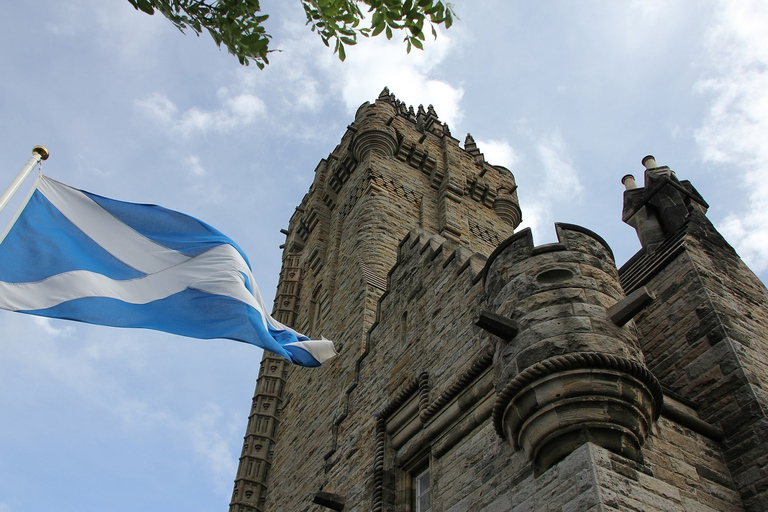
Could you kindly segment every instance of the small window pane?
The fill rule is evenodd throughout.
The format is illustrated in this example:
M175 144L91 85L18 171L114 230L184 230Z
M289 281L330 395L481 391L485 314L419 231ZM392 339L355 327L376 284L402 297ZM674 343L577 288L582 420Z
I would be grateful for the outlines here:
M430 482L430 473L428 469L416 476L415 480L416 486L416 512L429 512L431 509Z

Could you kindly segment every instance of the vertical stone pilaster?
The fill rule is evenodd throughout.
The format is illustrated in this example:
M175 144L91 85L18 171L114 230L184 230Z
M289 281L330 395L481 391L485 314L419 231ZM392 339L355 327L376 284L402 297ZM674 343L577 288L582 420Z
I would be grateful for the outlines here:
M283 392L288 363L281 358L273 356L268 352L264 352L250 413L230 507L230 512L263 512L269 473L275 448L274 444L280 420L279 416L283 401Z
M256 387L252 402L229 510L231 512L263 512L266 498L269 474L275 449L275 443L283 405L285 381L287 377L289 362L266 351L263 355ZM284 325L294 325L299 304L299 296L301 289L300 253L296 251L286 251L283 260L283 266L275 300L273 316Z

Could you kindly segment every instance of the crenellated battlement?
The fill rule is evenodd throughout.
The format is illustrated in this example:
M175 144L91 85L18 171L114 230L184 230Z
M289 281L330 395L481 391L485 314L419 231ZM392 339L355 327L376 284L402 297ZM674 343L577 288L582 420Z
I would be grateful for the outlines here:
M451 135L448 125L439 121L438 116L434 108L430 103L426 110L420 104L415 111L413 106L409 106L400 100L385 87L380 94L376 103L385 103L391 106L397 114L415 125L416 129L422 133L428 132L440 137L446 136L450 137ZM365 104L358 109L358 113L367 105Z
M366 102L358 109L354 123L349 126L348 133L352 133L352 147L358 162L371 150L385 156L392 156L427 175L432 187L437 191L446 186L459 187L459 195L467 197L495 211L502 220L516 228L522 218L516 191L517 187L510 171L502 166L495 166L486 162L473 137L468 134L461 149L458 140L452 137L447 125L441 122L433 106L429 105L426 109L421 105L415 110L398 99L385 88L373 104ZM475 168L475 172L451 179L451 173L447 172L454 163L466 162L468 169Z
M579 263L588 262L607 276L612 281L618 277L611 248L604 239L592 231L577 225L562 223L555 223L558 242L535 246L531 229L523 229L502 242L490 255L483 273L483 280L487 293L492 296L498 293L499 287L515 276L520 277L521 272L530 273L541 267L552 267L547 274L542 274L537 281L543 284L547 282L565 278L565 272L579 273L577 267ZM617 281L614 296L623 295ZM560 269L554 268L556 262L561 262ZM581 254L577 259L572 253Z
M577 225L564 223L555 223L557 242L535 246L531 228L526 228L516 233L500 244L489 258L489 265L502 253L508 253L518 261L530 257L551 252L571 250L593 255L597 257L607 257L614 263L613 251L604 239L589 229Z
M392 275L397 272L398 267L409 258L420 257L422 266L428 263L436 264L443 269L449 269L457 274L470 270L474 282L478 279L487 260L482 254L476 253L455 244L441 236L429 233L421 228L411 231L399 245L397 262L393 268L388 279L392 281Z

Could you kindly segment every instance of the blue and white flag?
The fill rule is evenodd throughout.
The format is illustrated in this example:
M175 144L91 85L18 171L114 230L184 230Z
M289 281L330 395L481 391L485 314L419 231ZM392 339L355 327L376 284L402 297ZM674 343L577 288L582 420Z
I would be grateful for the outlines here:
M317 366L337 354L331 341L311 340L276 321L268 313L254 281L247 257L232 240L207 224L187 215L157 206L128 203L106 198L72 188L40 174L32 191L0 242L0 308L36 315L118 327L148 328L195 338L225 338L254 344L303 366Z

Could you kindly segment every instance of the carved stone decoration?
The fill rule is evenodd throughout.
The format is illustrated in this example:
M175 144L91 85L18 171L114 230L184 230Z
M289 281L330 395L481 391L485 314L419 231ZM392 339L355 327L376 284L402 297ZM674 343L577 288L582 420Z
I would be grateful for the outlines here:
M361 162L370 153L376 153L383 156L394 156L397 145L396 141L393 135L388 131L381 129L371 129L357 133L353 141L353 150L355 158Z
M522 449L533 463L535 473L543 472L586 442L591 442L636 461L642 461L641 447L661 409L663 395L657 380L645 367L634 324L629 318L618 326L610 317L615 305L625 299L610 249L600 237L579 226L557 224L558 243L534 247L530 231L525 229L506 240L490 257L485 267L485 289L491 299L492 313L506 318L519 329L513 340L498 343L494 360L496 383L498 394L493 415L497 433L516 449Z
M354 125L356 132L352 141L351 149L355 159L359 162L363 161L371 152L386 157L394 156L397 148L397 142L395 130L385 121L397 113L388 102L377 102L372 105L363 105L357 112Z
M501 192L495 199L493 203L493 208L500 217L509 224L516 228L519 225L522 219L521 209L520 208L516 196L507 192Z
M497 400L494 410L494 422L498 433L511 442L514 448L523 450L534 465L537 472L547 469L584 443L589 441L636 461L642 460L641 448L659 411L662 395L661 387L648 370L637 362L598 353L579 353L551 358L528 368L508 384Z

